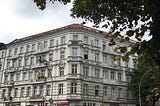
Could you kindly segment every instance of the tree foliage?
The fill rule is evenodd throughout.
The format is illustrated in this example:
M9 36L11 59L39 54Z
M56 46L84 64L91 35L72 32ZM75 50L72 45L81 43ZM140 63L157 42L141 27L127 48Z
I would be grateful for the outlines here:
M71 10L71 16L75 18L82 18L86 20L84 21L89 21L94 23L96 27L97 26L102 23L104 28L108 28L108 26L112 26L110 28L110 34L115 35L117 35L114 37L121 37L123 40L122 41L130 40L130 37L134 37L137 41L130 51L125 51L125 57L130 56L128 55L136 53L141 56L147 55L148 59L148 61L151 61L151 65L156 65L160 66L160 36L160 0L73 0L73 6ZM34 1L39 8L43 10L46 6L46 2L47 0L34 0ZM61 2L62 4L66 4L71 2L71 0L49 0L49 1L53 3L57 1L57 2ZM147 35L152 36L152 37L149 41L143 40L142 39L146 33L147 31ZM119 33L127 29L129 29L128 30L125 35L127 36L124 36ZM113 45L115 44L114 40L112 40L110 44ZM123 53L125 49L123 48Z
M135 69L134 70L131 74L131 82L129 84L129 90L130 90L135 93L135 95L137 99L137 104L139 101L139 85L141 80L140 93L142 101L142 104L154 104L153 106L155 106L155 103L159 99L160 95L159 89L156 89L160 87L159 83L159 79L160 80L158 76L160 76L160 71L158 67L157 66L153 67L147 66L150 64L146 61L146 57L145 59L141 60L140 61L137 65L137 68ZM143 78L141 77L144 76Z

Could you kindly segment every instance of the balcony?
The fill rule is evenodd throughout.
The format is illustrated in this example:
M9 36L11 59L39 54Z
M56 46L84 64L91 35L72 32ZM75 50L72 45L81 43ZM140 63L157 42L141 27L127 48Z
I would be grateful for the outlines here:
M2 98L4 99L2 100L7 101L12 101L13 97L11 96L6 96Z
M41 95L33 95L29 98L32 99L43 99L45 98Z
M82 61L82 57L80 56L68 56L67 62L68 61Z
M40 81L46 81L46 77L44 76L38 76L36 80L37 82Z
M71 45L78 46L82 44L82 41L78 40L76 41L70 40L68 46L73 46Z

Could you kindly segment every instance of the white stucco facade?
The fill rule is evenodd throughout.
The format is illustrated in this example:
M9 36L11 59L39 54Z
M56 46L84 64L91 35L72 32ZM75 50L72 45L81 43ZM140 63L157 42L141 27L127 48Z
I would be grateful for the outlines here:
M104 106L124 106L135 106L135 100L131 92L127 91L127 85L130 80L129 72L130 73L134 67L134 57L130 57L127 62L120 60L113 61L113 57L122 55L114 52L114 47L108 46L109 40L112 38L108 37L104 37L104 32L96 30L77 24L73 24L68 26L50 31L20 39L18 39L8 44L7 45L7 51L5 61L5 65L3 70L1 88L0 102L0 106L5 106L9 105L18 106L18 105L23 106L31 105L38 106L48 106L51 104L49 102L51 97L54 100L52 105L61 106ZM128 43L122 43L124 44L117 43L117 45L128 45Z

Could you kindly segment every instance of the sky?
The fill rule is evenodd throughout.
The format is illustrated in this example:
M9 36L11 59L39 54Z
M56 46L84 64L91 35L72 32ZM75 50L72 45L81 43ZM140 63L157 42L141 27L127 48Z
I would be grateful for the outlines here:
M51 3L47 3L47 5L46 9L42 11L43 10L38 9L34 3L33 0L0 0L0 42L7 43L8 43L12 41L17 38L21 38L46 31L61 27L71 24L76 23L82 23L83 20L81 19L73 19L70 15L70 10L72 5L71 3L66 6L57 2L53 4ZM90 23L86 26L91 26L91 23Z
M72 6L72 4L71 3L67 5L60 4L59 2L55 2L53 5L51 2L47 3L46 9L42 11L43 10L38 9L38 7L34 4L33 0L0 0L0 42L7 43L8 43L16 39L17 39L32 35L47 31L57 28L59 28L70 24L77 23L81 23L84 21L81 19L75 19L70 16L70 10ZM86 25L87 26L91 27L94 25L93 24L88 22ZM103 28L99 29L107 32L110 30L108 29L101 29ZM147 37L143 38L146 39L150 39Z

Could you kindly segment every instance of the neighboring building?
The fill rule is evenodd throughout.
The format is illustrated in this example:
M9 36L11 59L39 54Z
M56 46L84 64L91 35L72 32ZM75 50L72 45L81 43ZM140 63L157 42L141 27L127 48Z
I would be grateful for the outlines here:
M127 90L127 86L130 81L130 73L134 67L133 57L130 57L127 62L122 61L121 59L114 61L113 56L120 56L120 54L114 52L114 47L108 46L108 44L111 38L110 36L105 37L106 33L89 27L83 26L79 24L73 24L67 26L46 32L38 34L15 40L7 45L7 52L5 60L5 64L4 71L2 75L1 91L0 100L0 106L10 105L15 106L49 106L53 98L53 104L57 106L113 106L135 106L135 101L131 92ZM118 46L127 45L130 43L128 42L123 43L118 43L118 40L116 39Z
M3 74L2 74L4 70L4 66L5 64L4 65L6 56L6 51L7 49L5 44L4 43L0 43L0 83L1 85L2 77Z

